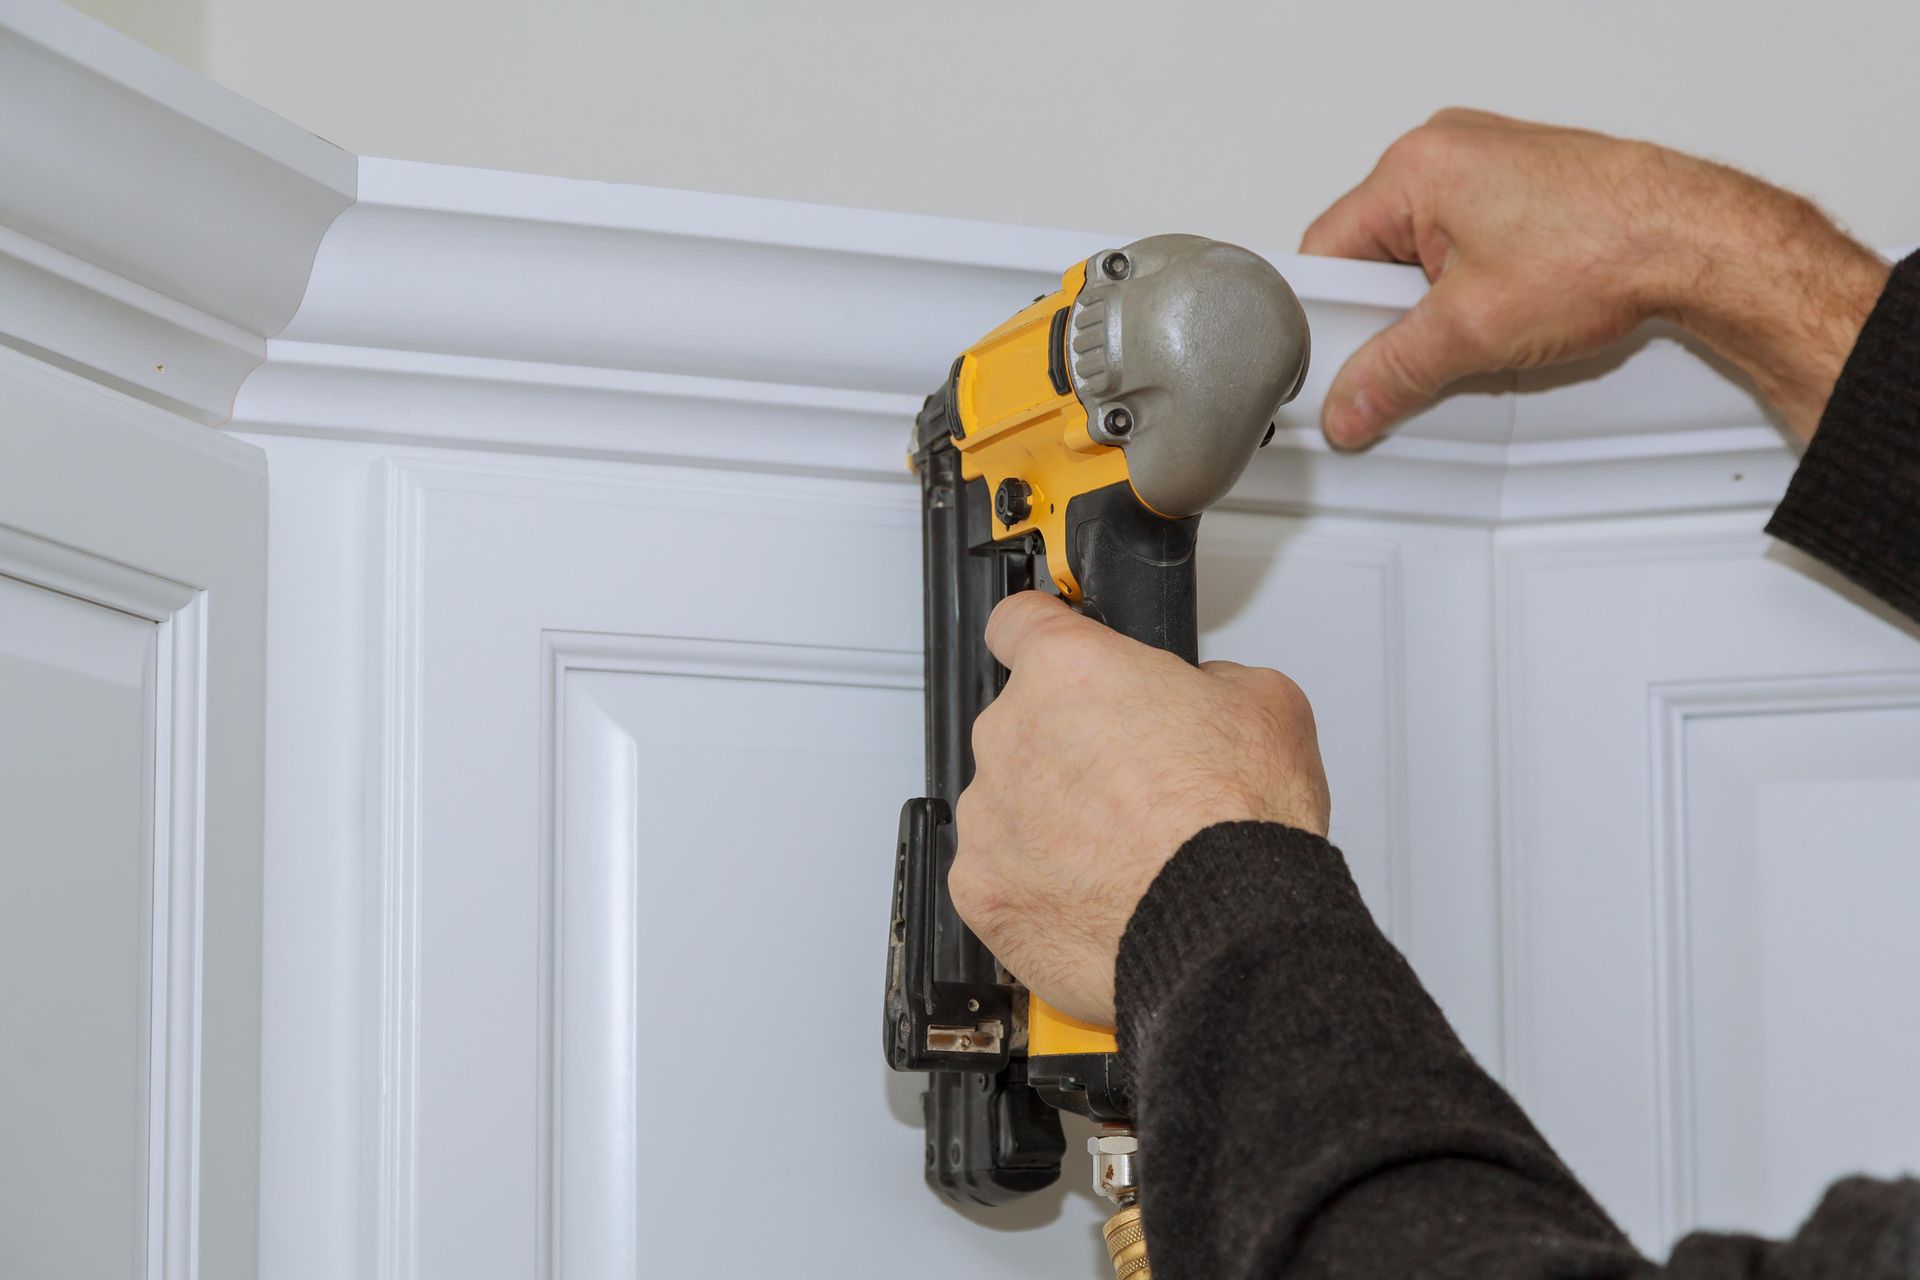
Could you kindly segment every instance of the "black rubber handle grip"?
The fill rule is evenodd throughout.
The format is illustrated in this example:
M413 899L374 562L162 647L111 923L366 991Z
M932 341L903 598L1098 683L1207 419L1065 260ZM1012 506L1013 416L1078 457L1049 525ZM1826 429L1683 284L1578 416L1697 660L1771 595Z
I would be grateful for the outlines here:
M1154 512L1138 499L1129 483L1124 481L1074 497L1065 512L1068 566L1081 589L1081 611L1125 635L1197 663L1197 606L1194 555L1200 516L1171 520Z

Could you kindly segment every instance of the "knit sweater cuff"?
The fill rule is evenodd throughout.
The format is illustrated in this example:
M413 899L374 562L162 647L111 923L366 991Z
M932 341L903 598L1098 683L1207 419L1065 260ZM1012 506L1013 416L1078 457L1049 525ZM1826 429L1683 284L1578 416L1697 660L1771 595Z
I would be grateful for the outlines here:
M1920 513L1920 329L1920 256L1919 252L1899 263L1865 324L1835 386L1816 433L1766 531L1833 566L1910 616L1920 617L1920 546L1915 545Z
M1136 908L1122 937L1116 968L1116 1008L1121 1054L1130 1063L1138 1063L1159 1008L1183 980L1248 936L1282 930L1328 914L1367 913L1342 856L1327 840L1299 829L1272 823L1236 822L1211 825L1187 841L1159 873Z

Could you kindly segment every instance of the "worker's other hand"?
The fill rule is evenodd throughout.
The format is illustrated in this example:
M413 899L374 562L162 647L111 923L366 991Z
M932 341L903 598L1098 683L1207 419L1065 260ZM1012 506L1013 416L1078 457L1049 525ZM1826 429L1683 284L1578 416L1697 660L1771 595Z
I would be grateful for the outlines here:
M1548 365L1598 352L1654 316L1676 321L1741 368L1802 438L1811 435L1846 356L1887 279L1887 264L1845 235L1811 203L1735 170L1647 144L1456 109L1443 111L1390 146L1370 175L1308 227L1301 252L1419 264L1433 285L1421 304L1354 354L1336 376L1323 407L1323 430L1338 448L1362 448L1465 376Z
M1325 835L1330 804L1311 708L1297 685L1277 672L1215 661L1195 667L1080 616L1054 597L1028 591L1002 601L989 620L986 642L1012 678L974 725L975 777L957 803L958 852L948 880L953 903L963 919L1013 973L1055 1008L1084 1021L1113 1026L1115 962L1122 933L1135 907L1160 869L1187 839L1214 822L1271 820Z

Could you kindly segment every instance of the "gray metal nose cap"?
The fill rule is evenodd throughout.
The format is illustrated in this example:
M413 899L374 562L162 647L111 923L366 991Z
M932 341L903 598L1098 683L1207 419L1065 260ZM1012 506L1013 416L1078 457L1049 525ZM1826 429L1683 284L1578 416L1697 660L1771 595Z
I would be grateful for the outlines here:
M1310 339L1305 312L1286 280L1262 257L1239 247L1192 235L1160 235L1136 241L1118 252L1124 270L1107 270L1117 255L1110 250L1093 255L1071 318L1070 376L1096 439L1125 448L1133 487L1143 501L1165 517L1198 515L1224 496L1241 475L1281 407L1299 393L1309 363ZM1106 431L1109 420L1129 424L1124 434Z

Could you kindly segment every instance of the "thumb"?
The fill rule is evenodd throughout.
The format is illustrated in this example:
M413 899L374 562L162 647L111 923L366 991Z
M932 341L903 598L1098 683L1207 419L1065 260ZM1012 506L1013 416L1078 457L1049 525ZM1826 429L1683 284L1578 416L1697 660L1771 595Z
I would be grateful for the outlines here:
M1410 312L1359 348L1336 374L1323 405L1322 429L1330 444L1339 449L1361 449L1377 441L1393 425L1430 403L1450 384L1473 373L1489 371L1496 366L1479 343L1471 339L1459 319L1459 294L1456 279L1444 277Z
M989 617L985 634L986 644L997 660L1011 671L1017 669L1024 651L1038 639L1079 628L1100 628L1100 624L1075 612L1059 598L1038 590L1028 590L1009 596L1000 602Z

